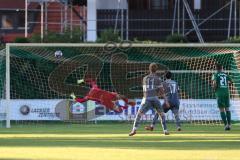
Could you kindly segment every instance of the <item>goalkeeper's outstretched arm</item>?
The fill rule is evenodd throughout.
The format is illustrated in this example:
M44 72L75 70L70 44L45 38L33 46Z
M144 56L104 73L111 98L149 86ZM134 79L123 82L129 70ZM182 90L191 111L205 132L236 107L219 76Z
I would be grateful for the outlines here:
M88 101L88 99L84 97L85 98L81 98L75 97L77 96L73 93L72 92L70 96L74 101L78 102L83 103L87 101Z
M79 79L81 80L77 80L77 84L80 84L78 85L85 83L91 85L91 88L99 88L97 84L96 85L96 81L92 80L86 80L86 81L83 79Z

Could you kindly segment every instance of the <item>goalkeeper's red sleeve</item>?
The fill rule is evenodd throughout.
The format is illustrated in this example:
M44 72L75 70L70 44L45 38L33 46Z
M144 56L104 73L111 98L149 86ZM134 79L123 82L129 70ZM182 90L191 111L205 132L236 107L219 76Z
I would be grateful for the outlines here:
M87 101L89 99L81 98L75 98L75 101L80 102L78 103L83 103Z

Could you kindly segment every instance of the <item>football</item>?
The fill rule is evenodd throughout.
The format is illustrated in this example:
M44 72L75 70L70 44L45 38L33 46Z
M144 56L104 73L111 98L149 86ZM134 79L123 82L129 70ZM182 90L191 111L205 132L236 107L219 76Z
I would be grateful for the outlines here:
M58 51L55 51L54 55L56 58L60 58L64 55L63 54L61 50L56 50Z

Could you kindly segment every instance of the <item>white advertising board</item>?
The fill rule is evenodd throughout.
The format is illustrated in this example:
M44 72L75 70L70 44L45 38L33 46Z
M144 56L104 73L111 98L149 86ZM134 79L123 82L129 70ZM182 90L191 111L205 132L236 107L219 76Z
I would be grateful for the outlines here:
M60 115L70 111L73 114L83 114L84 111L90 112L95 114L89 120L133 120L139 108L141 103L141 99L136 99L136 107L130 107L126 110L121 113L116 113L107 109L103 106L98 104L93 103L87 103L89 108L85 109L83 108L86 107L86 104L73 103L69 108L69 111L66 111L68 106L63 106L67 103L61 103L67 100L61 100L58 99L54 100L11 100L10 107L10 116L11 120L61 120ZM182 99L181 102L180 109L179 111L181 120L220 120L220 116L216 101L217 100L211 99ZM232 114L232 120L240 120L240 101L232 100L230 109ZM143 116L143 120L151 120L155 113L152 109ZM3 99L0 103L0 114L4 115L6 109ZM170 110L166 115L168 120L174 120L173 114ZM0 119L3 119L4 116L1 116Z
M57 105L61 100L11 100L10 107L10 119L13 120L60 120L57 115L58 113L55 112L55 108ZM3 100L1 103L0 112L3 113L5 109L5 104Z
M181 121L182 120L188 120L186 121L193 120L221 120L220 115L216 100L212 99L184 99L179 102L181 102L179 112ZM134 119L137 112L140 107L141 101L141 99L137 99L136 102L136 106L134 107L130 107L122 113L118 114L119 113L109 112L102 106L96 106L95 113L97 115L95 120L132 120ZM240 120L240 101L233 101L232 99L230 108L232 115L232 120ZM155 114L154 110L150 110L141 118L144 120L151 120ZM169 113L166 113L167 120L174 120L174 117L171 111L167 112Z

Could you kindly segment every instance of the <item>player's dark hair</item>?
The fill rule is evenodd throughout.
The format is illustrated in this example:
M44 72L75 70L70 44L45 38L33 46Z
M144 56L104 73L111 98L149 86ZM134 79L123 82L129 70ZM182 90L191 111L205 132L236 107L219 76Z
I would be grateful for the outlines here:
M223 69L223 65L219 64L216 64L216 69L218 70L222 70Z
M165 74L166 79L171 79L172 75L173 74L169 71L166 71Z
M155 73L158 69L158 65L156 63L152 63L149 65L149 69L150 73Z

